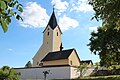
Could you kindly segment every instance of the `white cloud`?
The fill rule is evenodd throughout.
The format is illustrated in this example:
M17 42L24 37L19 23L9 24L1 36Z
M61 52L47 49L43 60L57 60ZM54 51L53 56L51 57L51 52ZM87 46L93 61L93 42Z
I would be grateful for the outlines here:
M93 7L92 6L88 4L88 0L77 0L77 2L73 2L72 0L72 9L71 7L70 11L77 11L84 12L93 11Z
M93 27L89 27L89 30L93 31L97 31L97 27L99 26L95 26Z
M75 28L79 26L79 24L76 20L66 16L65 14L64 16L59 18L59 25L62 31L68 30L70 28Z
M29 2L26 4L26 8L25 6L24 11L21 15L24 21L22 22L21 23L22 26L25 27L29 27L33 28L44 27L46 26L49 19L49 17L46 12L46 9L42 8L40 5L35 2Z
M56 5L53 7L58 10L58 13L56 14L61 15L61 13L66 11L69 4L67 3L69 2L63 1L63 2L60 0L52 0L51 4L52 2L52 5Z
M46 9L45 9L35 2L28 2L25 7L24 10L24 11L21 15L24 21L22 22L21 23L22 26L25 27L35 28L46 27L46 26L48 23L49 18L50 18L46 12ZM59 24L58 24L60 27L62 31L68 30L70 28L75 28L79 26L78 20L77 22L76 20L69 17L62 12L67 12L65 11L68 9L69 3L65 1L57 0L52 0L52 5L55 5L56 13L60 16L56 18L60 19L59 20ZM62 13L62 16L61 14Z
M7 50L12 51L14 50L10 48Z

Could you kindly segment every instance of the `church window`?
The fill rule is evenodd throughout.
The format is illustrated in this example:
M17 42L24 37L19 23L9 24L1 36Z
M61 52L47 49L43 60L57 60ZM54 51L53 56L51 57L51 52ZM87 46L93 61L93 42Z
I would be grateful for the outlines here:
M49 32L47 34L49 37Z
M72 61L70 61L70 65L72 65Z
M58 37L58 33L57 31L57 35Z

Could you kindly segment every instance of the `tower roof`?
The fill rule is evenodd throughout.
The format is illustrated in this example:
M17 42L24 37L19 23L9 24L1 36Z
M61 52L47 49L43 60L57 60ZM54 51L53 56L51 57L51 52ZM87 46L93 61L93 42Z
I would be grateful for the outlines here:
M49 21L48 24L52 29L56 29L54 28L58 25L57 22L56 17L54 12L54 8L53 11L53 12Z
M53 7L53 11L49 21L46 28L44 29L43 34L45 32L48 26L49 25L53 31L56 27L58 27L62 35L62 32L58 24L57 25L57 20L54 12L54 8Z

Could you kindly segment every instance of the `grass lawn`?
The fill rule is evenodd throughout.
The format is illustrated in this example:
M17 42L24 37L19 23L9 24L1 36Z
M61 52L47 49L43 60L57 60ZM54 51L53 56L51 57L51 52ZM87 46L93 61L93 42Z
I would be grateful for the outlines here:
M75 79L78 80L120 80L120 75L111 75L109 76L100 76L88 77L82 77L79 79Z

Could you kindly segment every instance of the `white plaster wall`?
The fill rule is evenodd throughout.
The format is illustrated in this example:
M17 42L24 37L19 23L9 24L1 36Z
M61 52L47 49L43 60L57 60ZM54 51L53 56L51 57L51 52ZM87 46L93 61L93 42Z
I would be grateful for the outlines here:
M80 72L76 70L78 69L74 67L71 67L70 71L71 69L70 73L71 71L70 78L70 79L74 79L79 77L80 76ZM93 67L89 67L83 75L84 76L90 76L90 75L93 71L95 68Z
M80 75L79 70L78 72L77 68L73 67L71 67L70 71L71 69L70 73L71 71L70 76L71 79L75 79L79 77Z
M16 71L21 73L20 78L21 80L32 79L43 79L44 77L43 71L49 71L50 70L49 74L50 72L50 74L47 75L47 79L70 79L71 78L70 75L70 69L72 69L68 66L66 67L51 67L47 68L49 67L43 68L31 68L23 69L25 68L21 69L23 68L19 69L15 69Z

